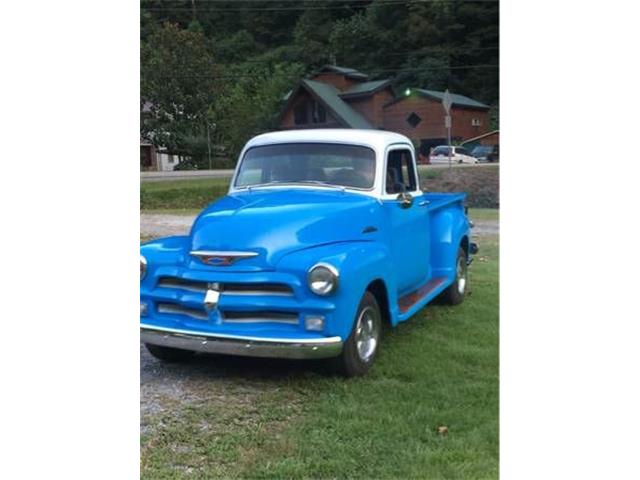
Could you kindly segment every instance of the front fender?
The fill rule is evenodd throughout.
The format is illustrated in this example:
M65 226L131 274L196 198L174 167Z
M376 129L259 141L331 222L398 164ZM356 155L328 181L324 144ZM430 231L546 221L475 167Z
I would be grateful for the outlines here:
M339 288L332 296L322 298L332 302L334 306L334 313L328 322L326 334L339 336L344 340L348 337L353 326L359 303L365 291L370 283L376 280L382 280L385 284L389 297L389 305L397 305L397 299L390 294L396 291L395 285L391 284L393 280L391 259L389 250L387 246L378 242L343 242L311 248L290 253L281 259L277 267L278 271L292 273L299 276L304 285L308 284L306 278L308 270L318 262L325 262L335 266L339 273ZM307 288L306 295L315 298L320 298Z
M141 284L143 286L154 277L154 272L158 267L167 266L172 266L176 267L185 263L186 257L189 250L189 236L173 236L161 238L145 243L140 246L140 254L146 258L147 262L147 273Z

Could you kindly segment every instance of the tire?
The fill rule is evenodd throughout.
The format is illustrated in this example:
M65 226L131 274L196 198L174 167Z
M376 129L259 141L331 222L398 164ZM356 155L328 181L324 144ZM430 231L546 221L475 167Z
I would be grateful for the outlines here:
M161 346L150 344L145 343L145 346L151 355L158 359L162 361L171 363L180 362L187 360L192 357L195 353L194 351L178 349L174 348Z
M443 293L441 298L443 303L451 305L457 305L463 302L468 282L467 273L467 259L466 254L463 248L459 248L456 260L456 277L454 281Z
M341 354L333 360L335 368L343 375L349 377L362 376L368 372L376 358L380 343L382 327L382 318L380 308L375 297L371 292L366 291L359 304L351 333L345 342Z

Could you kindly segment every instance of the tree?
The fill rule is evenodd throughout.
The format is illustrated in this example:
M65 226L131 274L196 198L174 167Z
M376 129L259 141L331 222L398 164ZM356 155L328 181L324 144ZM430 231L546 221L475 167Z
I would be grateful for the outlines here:
M207 45L206 39L201 32L182 29L175 24L167 23L157 29L141 45L141 136L150 140L157 146L165 146L171 151L184 150L185 138L200 134L211 120L209 113L215 98L215 69L212 55Z

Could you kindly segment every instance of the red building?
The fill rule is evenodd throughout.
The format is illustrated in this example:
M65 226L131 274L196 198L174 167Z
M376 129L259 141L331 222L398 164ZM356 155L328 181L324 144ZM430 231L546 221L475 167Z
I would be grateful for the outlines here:
M400 96L396 96L389 80L370 80L368 76L353 69L327 65L308 79L304 79L288 94L280 122L281 129L319 128L347 128L380 129L398 132L410 138L423 154L428 154L430 147L446 143L445 112L442 103L443 92L414 88L409 89ZM465 96L452 94L452 137L457 143L489 132L489 106Z

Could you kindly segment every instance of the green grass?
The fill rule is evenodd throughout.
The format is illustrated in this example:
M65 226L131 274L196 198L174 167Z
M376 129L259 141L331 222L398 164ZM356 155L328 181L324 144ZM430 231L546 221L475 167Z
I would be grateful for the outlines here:
M225 195L228 189L230 179L214 179L204 179L146 182L140 184L140 210L173 209L183 210L188 209L201 209L219 197Z
M221 376L239 385L256 375L267 384L252 402L240 402L228 391L228 401L213 401L177 408L160 418L152 419L153 429L142 436L142 478L173 478L189 471L195 477L218 476L244 478L497 478L499 444L498 371L498 278L499 254L497 237L482 237L482 252L470 269L470 289L464 304L454 307L431 305L407 322L385 332L379 357L367 377L349 380L329 374L319 366L266 364L262 361L229 359L212 374L212 380ZM436 433L439 426L447 426L449 434Z
M474 221L499 221L499 209L489 208L469 208L469 218Z

